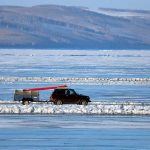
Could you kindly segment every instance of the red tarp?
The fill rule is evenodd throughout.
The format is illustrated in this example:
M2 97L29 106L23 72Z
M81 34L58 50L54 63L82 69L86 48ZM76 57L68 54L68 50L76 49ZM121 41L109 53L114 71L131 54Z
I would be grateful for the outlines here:
M61 85L63 86L55 86L45 87L37 88L23 89L23 91L34 91L47 90L51 90L59 88L67 88L67 86L65 85Z

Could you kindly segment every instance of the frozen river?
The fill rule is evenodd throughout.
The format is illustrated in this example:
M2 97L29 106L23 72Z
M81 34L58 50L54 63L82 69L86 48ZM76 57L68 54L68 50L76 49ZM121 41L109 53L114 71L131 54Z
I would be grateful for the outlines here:
M28 49L20 50L8 50L0 50L0 75L3 76L29 77L93 77L110 78L114 77L121 78L119 77L132 78L137 78L135 77L144 78L149 78L150 72L150 51L138 50L108 50L110 51L104 50L26 50Z
M0 50L0 102L13 100L13 94L15 89L19 89L35 87L42 87L46 86L66 84L70 87L75 89L79 93L89 95L93 101L102 102L100 101L110 102L114 101L118 103L127 102L142 102L143 106L137 108L141 112L145 109L149 114L149 107L145 104L150 102L150 51L140 50L142 51L133 50L135 51L119 50L115 51L99 50L94 50L85 51L75 50L71 51L67 50L5 50ZM0 149L13 150L42 150L40 149L49 150L111 150L150 150L150 116L132 116L134 115L126 116L114 116L98 115L94 115L95 110L100 111L101 106L93 105L86 107L89 109L78 109L83 111L79 114L55 114L55 112L60 111L60 107L64 112L70 110L70 106L52 106L53 110L54 114L23 114L12 114L8 115L7 112L11 112L11 108L1 105L1 112L4 113L0 115ZM15 111L30 111L30 108L36 111L43 112L42 108L37 105L25 106L19 105L11 105ZM41 99L46 100L50 97L51 91L40 92ZM44 104L43 106L44 110L49 112L48 105ZM85 111L92 111L91 115L81 114ZM105 111L113 111L113 109L106 107ZM83 106L71 107L72 112L73 110ZM121 109L125 107L116 106ZM131 111L126 106L127 111ZM134 110L136 107L130 107Z
M0 149L15 150L25 149L30 150L38 150L42 149L47 150L71 150L100 150L98 149L107 150L150 150L150 118L145 116L114 116L109 116L87 115L4 115L0 115Z
M66 84L72 88L75 88L78 92L86 95L88 93L92 100L96 101L102 100L111 101L109 100L126 101L149 101L150 99L150 51L146 51L142 50L141 51L117 50L116 51L110 50L91 50L87 51L81 50L30 50L23 49L25 50L0 50L0 100L12 100L14 91L16 89L28 88L33 87L41 87L46 86ZM48 99L51 91L41 92L41 99ZM113 78L113 81L108 80Z

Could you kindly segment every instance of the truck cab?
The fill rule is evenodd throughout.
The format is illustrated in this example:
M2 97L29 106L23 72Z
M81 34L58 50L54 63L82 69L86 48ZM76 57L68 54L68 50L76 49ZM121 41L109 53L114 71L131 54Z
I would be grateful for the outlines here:
M68 89L64 88L66 89L55 89L50 98L50 102L52 102L57 105L68 104L72 104L87 105L89 101L90 102L91 102L89 96L83 95L76 93L74 89Z

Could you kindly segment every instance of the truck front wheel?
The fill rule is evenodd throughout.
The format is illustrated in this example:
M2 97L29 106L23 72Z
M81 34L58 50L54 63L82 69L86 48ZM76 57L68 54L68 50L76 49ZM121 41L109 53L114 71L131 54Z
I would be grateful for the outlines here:
M81 103L81 105L85 105L84 106L88 105L88 102L86 100L82 100Z

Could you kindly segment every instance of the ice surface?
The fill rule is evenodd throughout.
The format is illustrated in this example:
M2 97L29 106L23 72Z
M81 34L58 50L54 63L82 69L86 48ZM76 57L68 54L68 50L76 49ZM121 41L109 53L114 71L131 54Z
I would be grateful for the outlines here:
M9 115L0 115L1 124L0 122L0 145L1 149L14 150L18 150L22 149L27 150L60 150L58 149L65 150L101 150L99 149L106 150L150 150L150 143L149 145L150 138L150 127L149 116L125 116L91 115L65 115L61 114L49 115L31 115L27 114L23 115Z
M1 101L0 106L0 113L3 114L95 114L106 115L104 114L111 115L150 115L150 104L139 103L129 102L120 103L116 102L93 102L88 105L89 106L75 105L58 105L37 103L31 104L27 106L13 102L11 105L11 102L5 103L3 102L5 101Z
M111 120L106 120L100 121L100 122L94 119L91 120L87 119L84 120L78 119L78 121L70 119L71 120L56 120L50 121L52 120L44 121L43 122L43 118L37 125L37 120L32 120L26 121L26 122L21 119L19 120L11 120L11 124L9 123L10 121L9 119L4 119L6 120L1 120L0 128L6 127L8 128L12 128L28 126L29 128L32 126L36 127L34 128L47 127L54 127L67 128L74 129L72 128L81 129L99 129L104 128L102 129L108 128L106 129L115 128L121 128L132 129L136 128L145 129L145 128L150 129L150 123L148 122L132 122L125 120L115 120L109 119Z
M117 51L109 50L110 51L104 50L91 50L87 51L83 50L25 50L4 50L0 50L0 77L10 77L8 76L16 77L63 77L88 78L86 77L93 78L149 78L150 70L150 51L146 51L142 50L139 51L135 50L132 51L128 50L115 50Z

